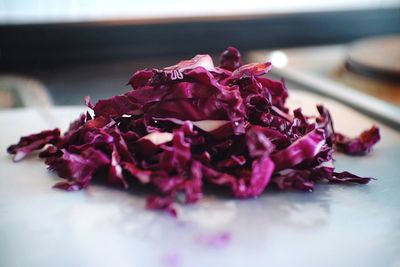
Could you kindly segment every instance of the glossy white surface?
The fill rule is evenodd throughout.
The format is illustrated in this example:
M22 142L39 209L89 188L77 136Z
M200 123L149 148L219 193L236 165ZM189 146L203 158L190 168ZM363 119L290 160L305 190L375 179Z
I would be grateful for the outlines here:
M0 0L0 24L42 23L63 22L75 22L105 20L119 20L127 19L131 20L152 19L181 18L194 18L216 16L252 15L303 12L332 11L358 9L389 8L398 8L400 3L396 0L327 0L323 1L305 0L283 0L279 1L261 0L235 1L233 5L231 0L208 0L198 1L172 0L167 1L161 0L150 0L146 1L134 0L54 0Z
M211 195L194 205L179 208L179 218L175 219L166 214L144 210L144 196L119 190L111 190L101 186L92 186L88 190L70 193L51 189L57 178L51 173L47 172L43 163L34 156L15 165L4 151L8 145L15 142L22 135L58 126L65 129L71 119L77 117L83 107L45 109L28 109L0 112L0 123L2 127L0 142L0 243L0 266L12 267L17 266L185 266L193 267L222 266L400 266L400 133L381 125L382 140L371 154L365 157L351 157L336 154L336 165L338 170L348 170L361 175L376 177L380 179L364 186L319 185L313 193L268 191L258 199L241 200L223 199ZM315 103L324 103L330 108L339 131L353 135L375 122L338 103L306 93L293 91L290 100L292 106L310 107Z

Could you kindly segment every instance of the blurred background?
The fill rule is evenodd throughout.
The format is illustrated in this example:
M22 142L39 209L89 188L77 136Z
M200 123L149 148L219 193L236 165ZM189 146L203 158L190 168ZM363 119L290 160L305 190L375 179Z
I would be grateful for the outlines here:
M232 0L212 0L194 1L172 0L167 1L153 0L140 1L132 0L0 0L0 107L7 108L28 106L75 105L83 104L83 97L90 94L94 100L122 93L128 89L125 85L131 74L137 70L148 67L160 67L172 65L178 61L202 53L212 54L217 65L219 53L229 46L234 46L241 50L245 61L260 61L271 60L275 67L272 74L316 91L320 90L320 84L331 86L321 90L339 100L345 96L334 93L359 91L397 107L400 103L400 40L400 0L281 0L277 1L263 0L236 1Z

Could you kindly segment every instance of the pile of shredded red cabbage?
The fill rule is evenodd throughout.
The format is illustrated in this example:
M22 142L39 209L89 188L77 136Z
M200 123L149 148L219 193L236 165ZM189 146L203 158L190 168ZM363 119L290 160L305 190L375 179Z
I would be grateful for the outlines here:
M145 69L134 73L128 83L133 88L125 94L99 101L94 106L88 97L85 104L94 112L88 112L72 123L62 136L59 129L45 131L20 138L19 143L9 147L8 152L14 155L15 162L21 160L33 151L42 149L38 157L44 158L49 170L56 172L63 180L54 186L69 191L85 188L93 181L100 181L125 187L134 186L151 187L154 193L147 198L147 207L153 209L164 209L174 212L172 204L179 200L191 204L202 198L204 184L211 184L229 189L234 197L241 198L256 197L263 193L267 186L272 185L280 189L312 190L317 182L366 184L373 178L357 176L348 172L334 172L332 154L335 148L346 153L357 155L368 153L380 137L378 128L373 127L356 138L350 138L335 132L329 111L322 106L317 106L319 116L307 117L299 107L291 113L284 103L289 94L283 81L275 81L262 76L271 69L271 63L255 63L242 65L239 51L231 46L221 54L219 67L215 67L210 55L198 55L190 60L181 61L176 65L162 69Z

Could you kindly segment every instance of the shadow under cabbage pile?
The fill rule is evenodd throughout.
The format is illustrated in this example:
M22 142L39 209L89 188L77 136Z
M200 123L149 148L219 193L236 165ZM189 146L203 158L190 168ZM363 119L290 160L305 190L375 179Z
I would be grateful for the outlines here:
M334 147L348 154L366 154L380 138L378 128L373 127L356 138L349 138L334 131L332 120L328 110L322 106L317 106L319 116L306 117L299 108L291 112L284 106L288 93L283 81L275 81L262 76L272 68L270 63L257 63L242 65L239 50L230 47L220 55L220 67L215 67L210 55L197 55L193 59L180 62L176 65L162 69L146 69L134 73L129 82L133 89L124 94L100 101L93 105L88 97L84 100L92 111L82 115L70 125L69 130L62 135L57 128L21 138L18 144L9 147L8 152L14 155L14 160L18 162L34 150L44 149L40 154L49 168L65 179L54 186L66 190L78 190L86 187L96 178L110 184L119 184L126 188L135 179L137 185L150 186L158 193L147 198L147 208L164 209L174 213L172 204L183 197L185 203L194 203L203 197L203 184L210 184L230 188L234 197L243 198L259 196L270 184L282 189L297 189L311 191L316 182L347 183L367 183L373 178L356 176L348 172L335 173L332 156Z

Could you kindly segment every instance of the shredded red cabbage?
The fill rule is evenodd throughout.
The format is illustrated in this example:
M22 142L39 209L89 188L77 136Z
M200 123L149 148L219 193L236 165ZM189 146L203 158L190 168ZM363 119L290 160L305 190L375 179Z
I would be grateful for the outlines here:
M271 63L257 63L242 65L239 51L230 46L220 57L220 67L215 67L210 56L200 55L164 69L146 69L134 73L128 83L133 88L125 94L98 101L94 106L89 98L84 98L87 105L94 113L94 117L87 112L71 124L69 130L62 135L58 129L22 137L18 143L9 147L8 152L14 155L14 160L19 161L32 152L44 148L40 154L50 170L55 171L63 180L54 186L66 190L78 190L86 187L95 179L106 183L119 185L123 187L140 186L152 188L156 193L148 197L147 207L151 209L164 209L176 215L173 202L193 203L202 198L204 184L212 184L230 189L234 197L243 198L260 196L269 184L283 189L313 190L315 182L346 183L367 183L373 178L357 176L348 172L338 173L334 171L332 155L334 147L348 154L364 154L370 152L371 148L380 139L378 127L373 127L352 139L334 131L332 120L328 110L322 106L316 106L320 115L313 119L304 115L299 108L290 113L285 104L288 93L284 82L272 80L263 76L271 69Z

